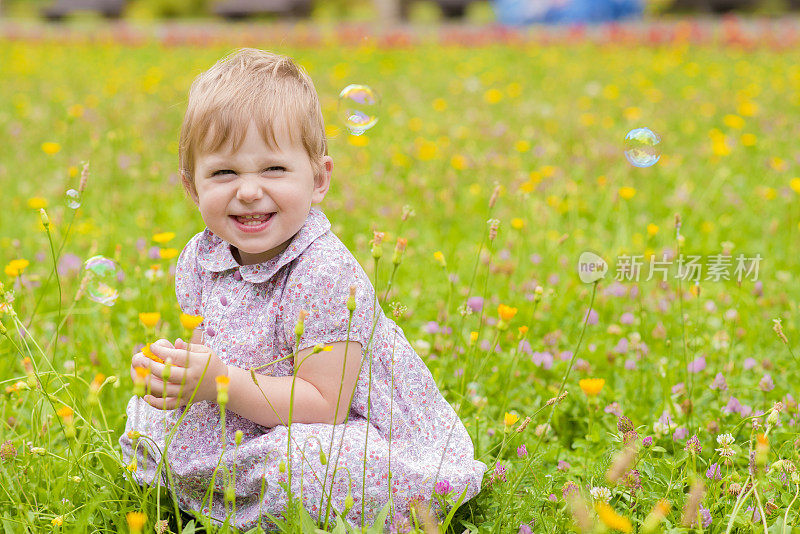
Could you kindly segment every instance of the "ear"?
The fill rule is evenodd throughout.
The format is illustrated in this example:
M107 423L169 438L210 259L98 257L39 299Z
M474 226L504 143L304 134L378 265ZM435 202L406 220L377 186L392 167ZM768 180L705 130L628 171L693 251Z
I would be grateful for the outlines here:
M199 199L193 182L189 179L185 170L181 169L180 172L182 181L184 188L187 192L195 204L195 205L199 205Z
M312 196L312 204L318 204L323 200L329 189L330 185L333 167L333 160L330 156L326 155L322 157L322 171L315 177L314 184L314 190Z

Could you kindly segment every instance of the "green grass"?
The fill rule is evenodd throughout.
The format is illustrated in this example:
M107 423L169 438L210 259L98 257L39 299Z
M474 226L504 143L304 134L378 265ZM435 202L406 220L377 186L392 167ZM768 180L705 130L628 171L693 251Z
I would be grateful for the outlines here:
M265 41L261 46L294 56L314 77L331 135L329 147L335 162L332 188L323 206L337 233L371 275L370 241L373 229L387 232L386 263L396 236L410 242L387 300L409 307L401 323L449 401L456 405L476 447L476 456L490 466L482 493L457 511L450 530L516 532L521 523L535 522L535 532L561 532L572 529L573 515L561 492L566 481L575 481L588 502L590 485L611 487L611 506L640 525L659 498L673 503L663 529L678 533L686 495L696 472L707 488L701 503L714 516L710 531L765 531L744 509L759 506L750 496L734 519L735 499L726 491L732 483L747 484L747 449L756 442L751 419L723 411L731 396L762 413L796 392L797 362L771 328L779 317L791 348L797 340L798 162L800 70L797 51L741 50L719 46L600 44L577 41L551 45L456 47L421 44L405 49L331 46L303 50ZM228 46L178 47L0 41L0 179L4 208L0 214L0 266L22 257L30 262L20 281L0 272L0 280L15 293L14 309L31 336L21 338L14 318L0 315L10 339L0 338L0 374L3 390L27 379L21 358L31 357L43 386L3 393L0 441L10 440L19 455L0 463L0 523L7 532L46 531L59 516L66 531L124 531L128 511L146 511L149 531L156 519L156 499L131 483L116 447L132 386L128 371L134 347L149 337L138 321L138 312L160 311L158 335L173 339L181 333L171 276L150 280L144 275L155 264L167 272L175 260L150 260L151 235L169 230L178 236L166 245L179 249L204 223L177 182L177 135L191 79L230 50ZM731 241L733 256L761 254L760 291L753 282L701 280L699 297L671 271L669 281L622 282L623 289L639 288L637 297L610 294L618 254L657 254L676 247L675 213L681 216L682 253L708 257ZM55 279L46 285L54 261L30 197L46 198L56 252L75 216L63 254L114 257L126 275L111 309L82 298L66 316L81 281L79 272L60 277L62 307ZM384 97L380 120L363 138L351 139L336 122L337 93L348 83L368 83ZM637 455L640 489L606 483L605 471L623 445L616 416L603 410L616 401L642 437L655 436L655 444ZM797 507L790 504L798 485L758 471L756 490L763 508L770 499L777 508L764 518L772 533L797 520ZM576 348L593 290L577 278L577 258L588 249L605 258L612 268L593 299L599 322L585 326L576 367L557 355ZM662 159L645 170L630 166L621 152L626 131L644 125L661 134ZM790 402L769 434L768 464L784 458L797 463L797 405ZM719 482L704 477L708 464L720 462L716 435L733 433L737 454ZM64 191L77 187L83 161L90 161L90 180L77 213L63 206ZM551 369L536 365L529 354L515 352L521 325L534 352L556 355ZM680 427L699 437L703 452L694 458L671 436ZM78 436L67 439L55 410L65 403L74 409ZM519 309L506 332L492 325L500 303ZM581 393L579 378L605 378L605 386L594 400ZM458 312L468 296L486 296L483 313L464 317ZM504 428L505 411L534 418L522 433ZM119 378L103 387L95 405L86 394L96 373ZM653 425L666 409L675 423L664 436L655 435ZM567 397L553 410L545 405L566 377ZM453 334L426 334L421 327L430 320L453 329ZM506 464L508 482L488 483L496 462ZM488 218L500 219L498 236L491 244L486 238ZM729 390L721 393L708 387L718 372L725 376ZM706 369L687 376L686 362L703 356ZM65 318L57 344L38 352L53 338L58 318ZM60 151L49 156L41 149L44 142L59 143ZM770 373L776 387L762 392L758 383ZM502 189L493 210L487 207L496 182ZM496 354L480 346L497 338L501 351ZM532 301L536 284L545 290L535 310ZM480 340L470 349L469 332L481 330ZM629 339L628 351L614 351L622 337ZM171 505L160 504L161 519L171 516ZM521 460L515 451L524 443L530 455ZM633 349L636 332L648 350ZM45 450L43 457L30 453L27 443ZM444 269L433 258L438 250L447 261ZM401 224L405 205L416 214ZM625 312L632 313L632 325L620 322ZM685 381L686 393L671 389Z

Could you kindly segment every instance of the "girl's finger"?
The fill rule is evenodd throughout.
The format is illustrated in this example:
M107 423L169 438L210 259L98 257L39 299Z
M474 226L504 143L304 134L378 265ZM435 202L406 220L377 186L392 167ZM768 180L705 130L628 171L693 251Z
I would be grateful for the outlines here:
M179 383L165 382L159 378L152 375L149 380L150 392L157 397L163 397L165 390L168 397L178 397L181 392L186 389L186 385L182 388Z
M174 397L168 397L164 398L158 397L151 395L145 395L143 398L146 402L155 408L165 410L171 410L177 408L179 404L178 399Z
M190 345L180 348L168 347L154 344L151 347L152 352L163 360L172 359L173 364L188 368L188 365L191 360L192 354L198 352L202 353L204 348L207 353L209 349L201 345Z
M173 344L168 340L163 338L152 343L152 345L168 347L169 348L174 348Z
M170 369L170 372L167 378L167 382L175 384L179 384L186 381L186 376L188 376L188 369L182 366L173 364ZM151 375L161 381L164 374L165 364L150 361L149 367L151 368Z

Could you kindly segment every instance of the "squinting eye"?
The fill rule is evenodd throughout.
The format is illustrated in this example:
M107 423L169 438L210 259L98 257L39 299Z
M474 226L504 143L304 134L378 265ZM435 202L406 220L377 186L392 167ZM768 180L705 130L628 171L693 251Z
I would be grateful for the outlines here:
M267 171L276 172L280 172L285 171L285 167L281 166L272 166L267 169Z
M223 175L229 174L233 174L233 171L229 170L219 170L212 173L212 176Z

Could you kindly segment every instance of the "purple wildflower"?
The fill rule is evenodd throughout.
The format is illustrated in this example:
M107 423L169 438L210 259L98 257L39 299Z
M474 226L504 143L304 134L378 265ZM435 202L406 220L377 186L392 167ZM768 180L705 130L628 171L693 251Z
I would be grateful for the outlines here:
M635 370L637 368L636 363L636 361L632 359L627 359L624 364L624 368L629 371Z
M476 313L481 311L483 307L484 302L484 298L477 296L467 298L467 305L472 311Z
M532 534L533 532L531 528L528 524L521 524L518 531L518 534Z
M653 437L651 436L647 436L643 438L642 442L642 446L646 448L652 447L653 443Z
M759 387L762 391L766 392L770 391L774 388L774 384L773 380L769 374L765 374L762 378L759 383Z
M596 310L592 309L586 311L581 321L587 321L587 325L594 325L598 323L599 316Z
M714 379L709 387L713 390L726 391L728 388L725 378L721 373L717 373Z
M760 523L761 521L761 517L760 513L758 509L752 506L748 506L747 511L753 511L752 518L751 518L753 523Z
M681 395L686 393L686 388L684 383L680 382L671 387L671 391L673 395Z
M702 356L700 356L688 364L688 371L692 373L698 373L702 371L706 368L706 359Z
M695 433L688 441L685 446L685 450L693 454L698 454L702 451L702 447Z
M156 246L154 246L149 249L148 253L148 257L151 259L159 259L160 257L160 248Z
M561 460L560 459L556 468L560 471L565 471L571 468L571 464L565 461Z
M435 334L439 332L440 331L440 327L438 323L434 321L428 321L423 327L423 331L428 334Z
M83 265L83 263L80 257L71 253L65 253L58 262L58 273L61 277L74 274L80 271Z
M712 517L710 511L701 504L699 508L702 523L702 527L705 529L709 528L712 523Z
M612 403L608 405L604 408L604 412L607 413L616 415L618 417L622 416L622 411L620 405L616 402L612 402Z
M566 499L571 495L579 495L579 490L578 485L571 481L564 482L562 489L562 496Z
M441 480L436 483L435 488L435 492L440 495L448 495L453 490L448 480Z
M688 430L684 427L678 427L673 434L673 441L678 441L684 439L688 434Z
M722 410L728 414L735 413L740 413L742 409L742 405L736 397L731 396L727 404Z
M532 353L531 359L534 364L545 369L551 369L553 364L553 357L551 353L547 352L537 352Z
M706 472L706 478L713 480L721 480L722 476L720 466L716 463L712 463L709 468Z
M620 318L620 323L628 325L633 324L634 320L634 316L631 312L627 312L622 314Z
M746 358L743 363L743 368L744 370L748 370L756 366L757 365L757 361L753 358Z
M523 458L527 457L528 453L525 444L521 444L517 449L517 452L518 458Z

